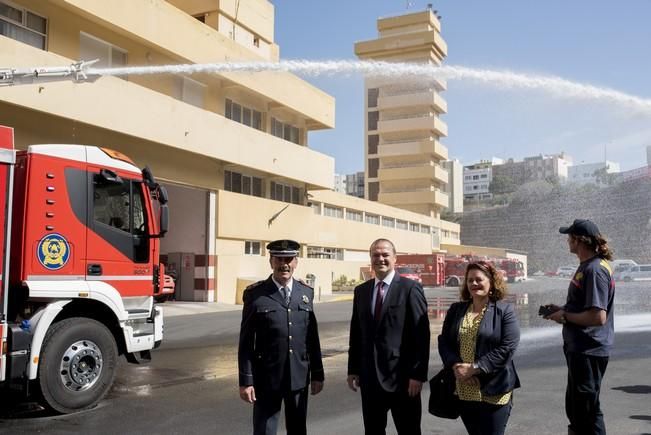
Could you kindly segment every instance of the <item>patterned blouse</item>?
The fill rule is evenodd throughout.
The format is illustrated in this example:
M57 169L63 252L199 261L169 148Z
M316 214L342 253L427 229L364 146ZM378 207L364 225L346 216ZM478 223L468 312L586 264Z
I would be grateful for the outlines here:
M475 353L477 337L480 325L486 311L486 305L479 314L473 318L472 313L472 305L471 303L463 319L459 330L460 348L460 355L464 363L471 363L475 362ZM478 386L463 384L457 380L456 387L458 396L462 400L484 402L496 405L503 405L508 404L511 397L512 392L508 392L502 395L490 396L483 395Z

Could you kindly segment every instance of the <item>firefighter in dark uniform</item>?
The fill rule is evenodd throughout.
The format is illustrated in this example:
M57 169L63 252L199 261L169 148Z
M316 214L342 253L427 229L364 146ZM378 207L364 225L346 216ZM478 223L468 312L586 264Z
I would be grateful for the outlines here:
M306 434L306 422L308 385L313 395L318 393L323 389L324 375L317 323L313 310L313 289L292 276L297 264L297 257L300 245L293 240L279 240L267 244L272 272L268 279L255 283L246 289L243 296L243 308L238 355L240 399L253 404L253 434L276 434L281 405L284 401L286 426L288 435Z

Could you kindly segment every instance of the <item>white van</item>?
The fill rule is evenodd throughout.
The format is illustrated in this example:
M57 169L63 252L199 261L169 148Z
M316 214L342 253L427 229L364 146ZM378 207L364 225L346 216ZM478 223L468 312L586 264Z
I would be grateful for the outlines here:
M617 280L622 280L627 282L634 281L651 280L651 264L642 264L638 265L632 266L627 269L617 273L615 273L614 278Z
M615 274L616 274L624 271L628 269L633 266L637 266L638 265L635 261L628 259L618 259L610 262L611 267L614 275Z

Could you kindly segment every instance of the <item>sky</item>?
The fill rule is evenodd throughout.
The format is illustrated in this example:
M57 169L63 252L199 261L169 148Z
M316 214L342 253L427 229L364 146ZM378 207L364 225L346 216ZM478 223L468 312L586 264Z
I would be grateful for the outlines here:
M275 41L280 47L281 59L331 60L338 59L355 60L354 42L377 38L376 18L424 10L430 2L441 16L442 36L448 45L448 55L443 64L558 77L580 83L613 89L651 101L651 0L545 0L449 0L411 1L408 9L406 0L271 0L275 7ZM461 80L451 80L442 95L448 102L448 113L441 116L448 126L448 137L440 141L448 148L450 158L459 159L464 166L491 157L521 159L527 156L565 152L571 156L575 164L600 162L605 159L619 163L623 171L646 165L646 146L651 144L651 110L644 113L604 100L566 98L541 91L508 89ZM345 174L364 170L363 78L358 76L304 78L336 99L336 129L311 132L308 141L311 148L335 157L336 172Z

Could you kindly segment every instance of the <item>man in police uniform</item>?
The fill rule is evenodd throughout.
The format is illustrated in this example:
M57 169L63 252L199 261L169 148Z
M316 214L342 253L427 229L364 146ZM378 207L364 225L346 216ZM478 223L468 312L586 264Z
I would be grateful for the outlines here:
M285 403L285 421L288 435L306 434L306 421L308 389L310 383L311 394L318 394L323 388L324 375L317 323L313 310L313 289L302 282L291 277L297 265L297 257L300 245L293 240L278 240L268 244L272 274L268 279L255 283L246 289L243 296L243 308L238 355L240 395L241 399L253 405L253 434L276 434L281 402Z

